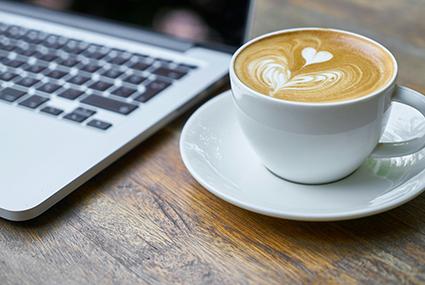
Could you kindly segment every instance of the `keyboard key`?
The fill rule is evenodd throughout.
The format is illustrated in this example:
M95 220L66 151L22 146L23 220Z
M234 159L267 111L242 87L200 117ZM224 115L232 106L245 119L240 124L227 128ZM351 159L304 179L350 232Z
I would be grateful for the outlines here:
M89 117L95 114L96 112L96 111L80 107L79 107L73 111L73 113L77 113L86 117Z
M75 75L75 76L69 79L68 82L76 85L81 85L90 80L90 77L88 77L80 75Z
M145 60L151 58L147 55L138 53L133 53L133 57L137 59L138 61L143 60Z
M80 123L87 119L89 117L86 117L80 114L76 113L70 113L66 115L62 118L69 120Z
M51 53L40 53L32 55L36 57L39 59L47 62L51 62L59 58L58 55Z
M30 49L30 48L28 49L16 49L15 52L17 52L19 55L29 57L33 56L35 57L39 57L42 55L39 52L34 49Z
M153 71L152 72L153 74L162 76L167 77L173 79L179 79L186 75L188 71L187 69L177 68L170 68L164 67L160 67Z
M6 32L6 31L9 27L9 25L0 22L0 34L2 34Z
M51 106L47 106L43 108L42 107L41 112L47 113L51 115L57 116L61 114L62 112L63 114L63 110L61 109L56 108Z
M135 89L122 86L120 87L119 87L113 91L112 92L111 94L122 97L127 98L135 92L137 91Z
M17 76L17 74L10 72L7 71L5 72L0 73L0 80L5 81L9 81L13 79Z
M152 65L144 62L139 62L141 61L137 62L136 62L130 65L131 68L137 70L141 71L145 70Z
M5 65L6 65L10 67L17 68L24 64L26 62L19 60L13 60L6 58L1 62Z
M100 46L92 44L81 54L87 57L98 60L106 56L106 55L110 50L105 47Z
M97 81L93 83L88 87L99 91L104 91L108 89L112 86L113 86L113 84L101 81Z
M190 69L197 69L198 67L198 66L190 64L181 63L179 64L178 65L179 68Z
M89 73L93 73L100 69L102 67L96 64L92 63L91 64L87 64L82 66L81 68L80 66L80 69Z
M125 115L127 115L134 111L139 106L131 104L108 98L102 96L94 95L90 95L81 101L82 103L107 110Z
M34 64L28 64L23 67L23 69L29 72L35 73L39 73L46 69L47 67L47 66L40 63L36 63Z
M147 78L143 76L136 75L132 74L134 75L131 75L123 79L123 81L137 85L141 83L147 79Z
M11 51L15 49L15 45L13 45L9 38L2 36L0 38L0 49L4 50L5 51Z
M27 87L30 87L38 83L39 82L41 81L34 78L28 77L24 77L26 78L23 78L17 81L16 84Z
M143 103L146 102L165 89L169 86L171 85L171 83L163 80L157 79L145 86L145 92L136 98L135 99L135 100Z
M37 88L37 90L47 93L49 93L49 94L54 92L60 88L61 88L61 86L55 83L49 83L51 82L47 83L46 83Z
M112 125L112 124L99 120L95 119L94 119L87 123L88 126L103 130L105 130L109 129Z
M6 30L5 35L9 37L14 39L18 39L22 37L26 32L27 30L21 27L15 26L8 26L10 27Z
M84 121L88 118L96 113L96 111L80 107L79 107L72 112L64 116L64 119L73 120L71 121L79 122L79 123Z
M62 49L67 52L74 54L79 54L85 50L89 45L88 43L72 39L68 41Z
M49 70L45 72L45 75L52 78L59 79L63 78L64 76L68 74L68 73L63 71L57 70Z
M26 34L22 37L22 39L30 43L34 44L38 44L40 43L46 38L47 34L45 33L33 30L28 30Z
M16 101L18 99L24 95L25 95L25 92L11 88L10 87L2 90L0 90L0 99L5 101L12 102Z
M42 104L48 101L49 99L38 95L34 95L26 99L19 103L19 105L24 106L29 108L34 109L38 107Z
M74 100L81 96L81 95L85 93L82 91L70 88L65 90L59 94L57 95L60 97L65 98L70 100Z
M173 62L170 60L165 59L161 58L155 58L155 61L159 63L164 65L168 65L169 64Z
M56 62L60 65L62 65L68 67L72 67L78 64L79 63L81 62L75 58L71 57L69 57L65 59L61 59Z
M109 69L102 73L103 76L111 78L115 78L114 79L118 77L124 73L124 72L117 69Z
M129 60L131 55L123 53L124 54L122 54L106 59L109 63L118 65L122 65L123 64Z
M46 37L46 39L40 44L42 44L47 47L55 49L59 49L63 47L67 41L67 39L63 37L55 35L50 35Z

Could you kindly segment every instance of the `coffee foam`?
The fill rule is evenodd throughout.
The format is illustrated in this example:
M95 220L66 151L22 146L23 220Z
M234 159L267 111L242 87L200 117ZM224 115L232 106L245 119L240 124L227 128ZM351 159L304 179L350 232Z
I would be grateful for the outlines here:
M329 102L347 100L365 96L387 84L393 76L395 67L392 58L383 48L368 40L350 34L324 29L318 30L305 30L288 32L271 36L255 42L243 49L236 58L234 66L238 78L251 88L263 94L285 100L307 102Z

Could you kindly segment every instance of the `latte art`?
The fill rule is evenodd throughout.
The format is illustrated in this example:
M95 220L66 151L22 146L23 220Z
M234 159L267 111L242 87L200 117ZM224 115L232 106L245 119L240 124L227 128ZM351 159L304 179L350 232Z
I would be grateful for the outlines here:
M329 87L335 84L343 77L344 73L339 70L328 70L297 75L293 77L288 65L288 60L283 56L273 56L265 56L250 63L248 67L249 75L259 83L269 87L272 96L282 89L322 89L326 86ZM332 59L333 55L331 53L324 51L317 52L314 48L309 47L302 49L302 55L306 61L303 67L312 64L324 62Z
M304 31L281 34L260 40L250 45L239 54L235 63L235 70L239 78L250 87L266 95L287 100L313 102L328 102L354 98L367 95L385 84L390 79L392 74L384 71L393 70L391 59L382 48L369 41L347 34L324 30L304 30Z

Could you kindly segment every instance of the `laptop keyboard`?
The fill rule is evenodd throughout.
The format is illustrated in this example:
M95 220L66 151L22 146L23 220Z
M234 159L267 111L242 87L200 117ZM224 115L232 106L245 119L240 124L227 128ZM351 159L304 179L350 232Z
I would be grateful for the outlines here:
M98 118L92 118L97 112L98 108L124 116L128 115L138 109L140 105L145 103L168 88L176 81L181 79L197 67L197 66L162 58L156 58L146 54L135 53L124 50L25 28L19 26L0 23L0 82L9 82L0 89L0 101L17 104L31 110L38 110L43 113L75 123L102 130L106 130L112 127L111 123ZM66 113L61 107L50 104L53 95L65 99L79 102L80 106L71 112Z

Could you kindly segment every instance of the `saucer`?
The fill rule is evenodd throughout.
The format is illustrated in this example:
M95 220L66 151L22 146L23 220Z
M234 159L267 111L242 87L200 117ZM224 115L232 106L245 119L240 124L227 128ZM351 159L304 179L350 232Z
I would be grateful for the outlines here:
M332 221L358 218L383 212L401 205L414 198L425 190L425 150L403 157L379 159L369 159L356 171L345 179L332 183L320 185L307 185L292 183L277 177L266 169L246 140L238 125L230 92L229 90L207 102L192 115L184 127L180 141L180 150L184 164L196 180L210 192L225 201L248 210L266 215L287 219L309 221ZM390 121L383 137L383 141L395 141L417 136L425 131L425 120L415 109L394 102Z

